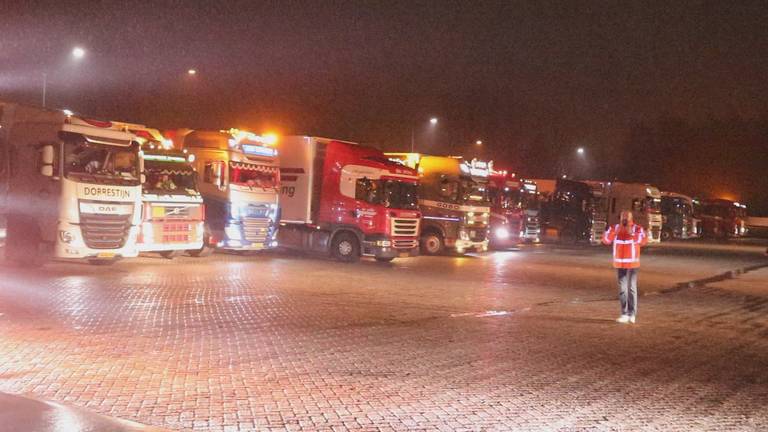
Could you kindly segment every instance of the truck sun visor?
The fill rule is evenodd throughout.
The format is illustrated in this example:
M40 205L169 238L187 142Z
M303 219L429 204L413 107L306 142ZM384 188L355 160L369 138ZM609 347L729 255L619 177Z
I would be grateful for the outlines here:
M90 143L112 145L114 145L126 147L130 145L132 141L130 140L125 140L112 138L91 136L87 135L82 135L85 140Z

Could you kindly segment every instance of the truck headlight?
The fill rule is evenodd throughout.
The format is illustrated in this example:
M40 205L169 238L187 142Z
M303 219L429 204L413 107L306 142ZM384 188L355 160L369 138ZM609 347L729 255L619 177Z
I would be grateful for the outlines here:
M502 227L495 229L495 236L500 239L507 239L509 236L509 232L506 228Z
M230 224L232 225L226 225L225 230L226 236L231 240L242 240L242 235L240 229L238 225L234 225Z
M462 230L460 231L459 232L459 238L462 240L469 240L469 235L467 231Z
M375 243L376 246L381 247L391 247L392 244L390 240L377 240Z
M230 218L236 220L240 219L241 215L241 207L239 203L232 202L231 204L230 202Z
M145 243L150 243L154 241L153 236L154 232L152 224L153 223L145 222L141 224L141 232L144 244Z
M73 242L74 240L74 236L68 231L64 230L60 230L59 233L59 237L62 243L69 244Z

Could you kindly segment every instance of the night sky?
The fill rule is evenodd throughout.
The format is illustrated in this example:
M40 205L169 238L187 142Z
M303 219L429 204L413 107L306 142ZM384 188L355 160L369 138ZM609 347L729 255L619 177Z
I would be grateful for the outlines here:
M755 211L768 214L768 1L658 2L542 1L522 2L396 2L392 1L238 2L38 2L0 1L0 98L40 104L43 72L48 76L48 105L109 119L132 121L159 127L220 128L234 126L263 131L270 128L285 134L313 134L374 144L386 150L407 150L414 130L418 151L486 157L529 177L551 177L564 172L575 177L645 181L688 194L729 196L747 201ZM75 62L69 54L75 45L87 49L86 58ZM436 128L428 126L431 115L440 118ZM576 147L586 149L585 157L576 156ZM186 74L191 67L199 72L194 77Z

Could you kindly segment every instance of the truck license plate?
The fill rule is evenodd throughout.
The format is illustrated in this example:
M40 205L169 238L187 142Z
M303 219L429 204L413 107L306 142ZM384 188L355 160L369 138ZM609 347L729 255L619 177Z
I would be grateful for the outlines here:
M410 255L409 253L405 252L401 252L399 255L399 257L409 257Z
M114 258L116 254L112 252L102 252L97 254L97 258Z

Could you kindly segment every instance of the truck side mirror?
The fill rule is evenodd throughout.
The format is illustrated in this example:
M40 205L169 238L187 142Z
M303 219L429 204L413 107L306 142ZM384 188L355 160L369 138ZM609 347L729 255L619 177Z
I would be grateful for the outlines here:
M220 162L217 164L216 175L216 182L218 186L218 188L222 190L226 189L225 178L225 166L224 162Z
M42 147L40 155L40 171L41 175L48 177L53 177L54 173L54 146L49 144Z
M141 185L146 183L145 163L143 155L143 152L139 151L139 175Z

